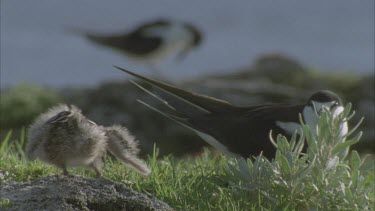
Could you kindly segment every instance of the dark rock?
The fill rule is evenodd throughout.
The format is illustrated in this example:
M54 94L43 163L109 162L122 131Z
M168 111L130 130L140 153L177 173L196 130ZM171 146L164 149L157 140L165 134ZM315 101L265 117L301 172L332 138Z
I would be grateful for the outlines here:
M280 53L268 53L260 56L250 65L235 71L233 74L223 75L223 78L234 79L249 80L253 82L262 81L268 84L274 83L279 84L284 83L290 86L304 87L309 86L311 81L306 80L309 76L309 72L307 68L299 62L293 58L284 55Z
M158 200L153 197L135 191L120 183L114 182L104 178L96 179L73 175L66 176L60 175L53 175L40 178L30 182L16 182L10 181L0 184L0 200L10 199L8 205L0 206L0 210L98 210L143 210L173 210L170 206L165 203Z
M296 76L300 77L307 72L305 67L300 63L296 60L292 58L279 53L271 53L267 54L258 57L251 68L259 75L265 75L274 80L286 80L291 78L289 77L296 77Z

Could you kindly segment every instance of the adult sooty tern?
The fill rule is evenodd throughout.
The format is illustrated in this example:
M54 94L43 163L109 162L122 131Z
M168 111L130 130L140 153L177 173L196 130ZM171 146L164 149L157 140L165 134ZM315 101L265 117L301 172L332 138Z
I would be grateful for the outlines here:
M138 86L155 97L163 101L170 109L169 113L164 112L141 102L150 108L196 132L205 141L225 154L235 156L241 156L245 158L258 155L262 152L265 157L269 158L273 158L276 150L269 139L270 130L275 134L280 134L288 136L292 135L296 130L300 128L300 120L299 115L301 113L304 123L308 125L315 135L318 119L317 115L322 111L324 107L333 112L336 116L344 110L341 99L332 91L324 90L313 93L305 104L292 105L290 104L272 104L254 105L246 107L237 107L225 101L179 89L171 85L150 79L125 69L114 66L122 71L146 82L160 89L164 95L157 96L147 90L134 82ZM348 131L347 123L344 123L341 130L341 135L345 135Z

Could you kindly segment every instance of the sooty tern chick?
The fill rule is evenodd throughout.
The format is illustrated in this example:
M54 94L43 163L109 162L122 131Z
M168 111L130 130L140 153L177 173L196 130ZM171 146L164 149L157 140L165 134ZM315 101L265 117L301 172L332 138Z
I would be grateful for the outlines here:
M101 171L104 165L103 159L107 150L127 165L144 175L150 174L150 171L144 162L137 157L138 148L134 139L125 128L118 126L107 127L99 126L92 121L86 118L77 107L68 105L59 105L52 108L48 111L40 115L28 129L28 142L26 146L26 155L29 160L39 159L46 163L54 165L62 169L64 174L68 174L67 167L81 166L93 168L95 170L97 177L101 177Z
M145 103L144 104L152 109L196 132L204 140L225 154L245 157L256 156L263 152L263 155L269 158L273 158L276 150L269 139L270 130L275 134L292 135L300 126L300 121L299 114L301 114L304 122L309 126L312 132L316 134L316 130L318 119L317 115L324 107L333 111L335 116L343 111L343 105L341 99L333 92L326 90L319 91L310 96L305 104L289 105L291 104L274 104L254 105L246 107L237 107L225 101L194 93L163 83L145 77L130 71L114 66L122 71L150 84L164 92L164 95L157 96L147 90L134 82L137 85L141 88L164 102L170 110L169 114L157 109ZM347 123L345 123L342 128L341 135L346 134L348 130Z

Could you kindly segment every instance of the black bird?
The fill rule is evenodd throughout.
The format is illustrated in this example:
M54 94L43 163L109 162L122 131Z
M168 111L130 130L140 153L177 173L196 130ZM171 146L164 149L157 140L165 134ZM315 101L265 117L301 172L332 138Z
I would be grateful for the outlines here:
M247 107L237 107L225 101L183 90L170 85L153 80L124 69L114 66L122 71L146 82L169 94L158 97L149 92L151 94L164 102L170 109L169 114L145 104L156 111L196 132L202 138L207 142L225 154L244 157L257 156L262 152L268 158L273 158L276 150L269 139L270 129L275 134L291 135L300 127L299 114L301 114L304 121L316 135L316 127L318 120L317 115L324 107L333 111L336 116L343 111L343 107L341 99L333 92L326 90L316 92L311 96L305 104L294 105L286 104L273 104L255 105ZM346 134L348 130L346 122L342 127L341 134ZM146 89L138 85L141 88L148 92Z
M179 55L175 58L182 59L187 52L200 45L202 40L202 34L199 29L190 23L172 20L162 19L157 19L157 20L141 24L132 30L122 33L108 35L104 35L95 33L83 32L87 39L95 43L115 49L125 54L128 58L144 62L154 66L168 55L175 53Z

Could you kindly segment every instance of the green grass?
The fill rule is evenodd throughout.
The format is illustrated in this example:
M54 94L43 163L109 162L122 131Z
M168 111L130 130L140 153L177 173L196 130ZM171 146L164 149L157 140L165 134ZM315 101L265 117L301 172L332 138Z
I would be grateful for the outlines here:
M248 202L246 194L240 197L233 194L234 188L229 186L227 182L222 178L225 173L225 169L228 159L220 155L214 155L207 150L204 155L196 159L177 159L171 156L158 159L155 156L149 157L147 163L153 172L147 177L143 176L123 165L117 160L107 157L106 161L106 165L103 171L103 176L109 179L123 183L138 191L151 194L175 208L187 210L233 210L240 209L242 210L257 206ZM7 152L2 151L0 162L0 175L0 183L7 180L22 181L30 181L43 176L53 174L60 174L61 170L52 166L43 163L39 161L29 162L23 156L16 153L18 147L13 146L6 150L11 150ZM69 173L83 175L90 177L95 177L95 173L91 170L78 168L70 168Z
M303 126L303 136L295 136L289 141L280 135L274 143L278 150L274 160L270 161L260 155L254 159L248 160L230 158L220 155L215 155L208 150L201 156L197 158L178 159L172 156L161 158L157 158L154 154L146 160L152 171L150 176L144 177L123 165L118 161L107 157L103 176L112 180L123 183L138 191L151 194L170 205L178 210L324 210L374 210L375 162L360 157L356 151L348 152L349 147L359 141L362 133L354 133L355 128L348 137L340 137L337 133L342 122L348 120L353 116L350 112L350 106L347 106L343 114L338 118L333 118L329 112L324 112L321 116L318 135L311 134L308 126ZM22 131L19 140L12 140L12 135L9 131L0 145L0 183L10 180L21 181L29 181L46 175L62 173L58 168L44 164L39 161L31 162L26 161L23 151L25 136ZM81 169L69 169L70 173L94 177L94 171ZM306 153L300 153L306 141L310 145ZM8 199L0 198L0 205L9 203Z

